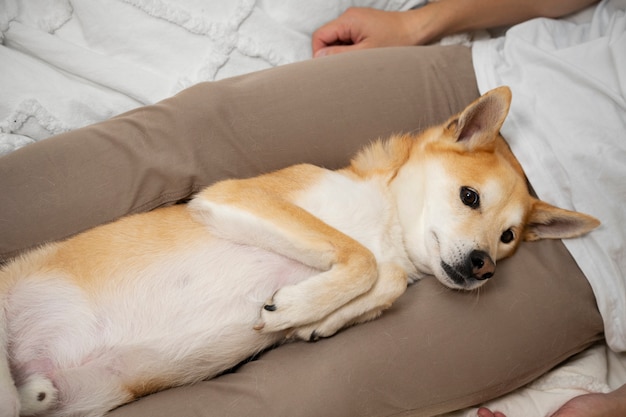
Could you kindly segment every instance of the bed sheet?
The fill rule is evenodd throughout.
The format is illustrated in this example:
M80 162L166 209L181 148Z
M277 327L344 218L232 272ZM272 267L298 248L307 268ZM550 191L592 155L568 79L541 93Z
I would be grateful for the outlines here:
M0 92L0 155L47 137L106 119L135 107L156 102L198 82L216 80L306 59L311 56L310 37L315 28L337 16L349 6L368 6L389 10L406 10L423 0L326 0L316 1L296 0L285 2L278 0L115 0L104 2L93 0L0 0Z

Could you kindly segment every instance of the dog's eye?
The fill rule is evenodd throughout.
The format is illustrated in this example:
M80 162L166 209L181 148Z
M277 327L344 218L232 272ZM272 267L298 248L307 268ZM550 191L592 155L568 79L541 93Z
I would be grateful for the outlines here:
M515 237L514 233L511 229L507 229L507 230L503 232L500 238L501 242L505 244L507 244L513 241Z
M474 190L466 186L462 186L460 192L460 198L463 204L474 209L478 208L480 202L480 198L478 193Z

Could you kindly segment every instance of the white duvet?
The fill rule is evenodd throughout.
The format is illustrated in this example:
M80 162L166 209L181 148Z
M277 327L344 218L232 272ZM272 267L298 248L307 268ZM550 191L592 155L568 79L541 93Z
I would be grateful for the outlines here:
M106 119L137 106L156 102L200 81L214 80L311 58L310 36L317 27L336 16L352 4L391 10L403 10L415 5L422 0L334 0L316 1L294 0L115 0L107 1L85 0L0 0L0 28L3 43L0 53L0 155L48 136Z
M103 120L135 107L156 102L200 81L215 80L306 59L311 56L310 37L315 28L337 16L349 6L368 6L390 10L405 10L424 0L109 0L0 0L0 155L49 136ZM546 416L568 399L581 393L607 391L626 381L626 357L608 351L604 345L588 351L526 388L505 397L492 404L512 416ZM593 200L584 204L586 211L595 213ZM474 409L460 412L454 416L476 415ZM617 196L619 204L626 204L626 195ZM624 62L626 48L615 57ZM593 157L597 151L595 147L589 151ZM621 222L615 226L625 230Z

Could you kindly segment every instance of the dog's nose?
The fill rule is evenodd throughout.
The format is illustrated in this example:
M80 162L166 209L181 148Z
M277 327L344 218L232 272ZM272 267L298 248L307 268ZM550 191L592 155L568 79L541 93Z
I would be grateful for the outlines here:
M492 277L495 271L495 264L491 258L486 252L476 250L471 252L470 257L471 264L472 268L472 275L475 279L480 280L488 279Z

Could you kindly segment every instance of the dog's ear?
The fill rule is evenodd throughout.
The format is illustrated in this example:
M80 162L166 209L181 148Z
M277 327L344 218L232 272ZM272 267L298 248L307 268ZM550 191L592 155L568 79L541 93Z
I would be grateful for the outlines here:
M600 225L600 221L593 217L585 214L558 208L540 200L534 200L530 214L524 232L524 240L531 241L542 239L552 239L571 238L583 235Z
M504 86L492 90L486 93L467 107L459 114L449 120L446 126L446 130L459 143L463 144L470 151L478 149L493 149L495 141L499 133L501 127L508 113L511 101L511 92L509 88Z

